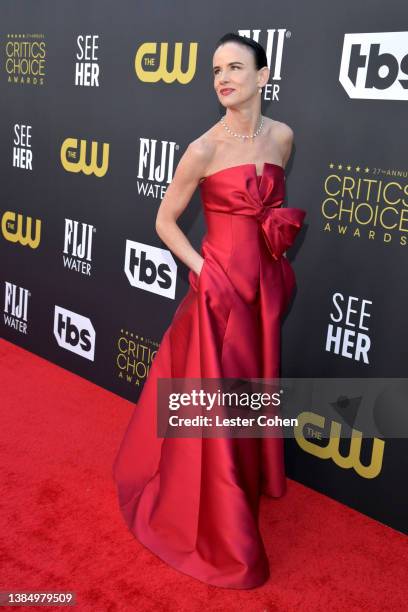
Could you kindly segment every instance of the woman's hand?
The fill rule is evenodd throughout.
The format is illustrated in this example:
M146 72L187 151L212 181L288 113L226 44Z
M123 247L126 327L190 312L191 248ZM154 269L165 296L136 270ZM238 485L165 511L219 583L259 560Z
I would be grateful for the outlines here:
M205 260L206 259L202 258L202 264L200 270L200 275L205 262Z
M198 277L201 273L201 271L204 264L205 259L201 257L201 265L198 271L196 271L194 270Z

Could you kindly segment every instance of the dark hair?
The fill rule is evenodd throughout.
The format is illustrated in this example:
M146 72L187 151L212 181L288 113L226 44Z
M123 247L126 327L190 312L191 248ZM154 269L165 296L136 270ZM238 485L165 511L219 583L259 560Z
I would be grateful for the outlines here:
M250 38L243 36L230 32L221 37L216 44L216 48L223 44L227 42L236 42L240 44L244 45L248 47L253 51L256 68L258 70L267 65L267 60L266 53L263 47L257 42Z

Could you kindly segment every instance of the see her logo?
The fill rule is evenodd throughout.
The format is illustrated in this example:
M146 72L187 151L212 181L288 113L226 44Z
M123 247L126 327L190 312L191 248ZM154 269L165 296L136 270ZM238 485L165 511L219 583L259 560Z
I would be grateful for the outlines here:
M347 298L338 292L333 295L333 309L330 315L331 323L329 323L327 333L325 350L350 359L358 361L363 360L367 365L369 362L368 355L371 345L371 340L367 333L369 327L365 324L370 317L369 307L372 303L372 301L351 296Z

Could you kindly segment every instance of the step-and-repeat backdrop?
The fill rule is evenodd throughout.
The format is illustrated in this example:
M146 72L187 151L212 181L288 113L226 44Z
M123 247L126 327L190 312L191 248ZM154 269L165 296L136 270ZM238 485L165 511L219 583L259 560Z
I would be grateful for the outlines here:
M282 326L282 377L406 377L408 368L407 311L408 166L406 129L408 102L408 28L405 1L357 3L348 0L335 7L322 0L292 3L263 1L239 2L111 2L98 0L51 5L43 0L21 2L3 1L0 8L2 50L0 112L2 337L136 403L162 338L179 303L188 290L188 269L174 258L155 232L155 216L180 158L189 143L218 121L223 112L213 89L212 58L217 38L230 31L258 40L267 51L271 79L263 92L263 114L291 125L295 135L294 152L286 168L287 205L307 209L306 225L288 255L297 277L297 289ZM374 451L373 439L363 438L358 449L331 443L329 452L319 453L319 429L312 421L308 432L315 430L315 445L295 438L286 440L287 475L401 531L407 530L407 440L387 439ZM198 250L205 227L198 190L178 223ZM369 470L358 469L361 464L374 466Z

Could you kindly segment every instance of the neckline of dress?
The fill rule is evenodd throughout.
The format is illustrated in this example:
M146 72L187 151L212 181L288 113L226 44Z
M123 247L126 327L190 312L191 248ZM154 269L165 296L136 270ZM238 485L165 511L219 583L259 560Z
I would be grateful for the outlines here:
M265 168L267 165L279 168L284 172L284 167L276 163L270 162L263 162L262 172L259 176L256 171L257 167L255 163L245 163L232 166L221 169L210 174L204 177L199 183L199 185L204 184L206 180L210 178L226 171L237 169L241 167L252 167L255 169L255 173L257 178L262 178L264 174Z

